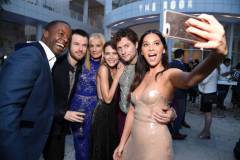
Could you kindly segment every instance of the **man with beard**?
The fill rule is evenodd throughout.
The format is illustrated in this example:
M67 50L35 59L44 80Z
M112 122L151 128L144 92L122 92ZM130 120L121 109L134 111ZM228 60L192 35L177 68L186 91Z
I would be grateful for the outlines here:
M78 29L72 31L72 37L70 42L70 46L68 54L66 54L58 58L54 66L53 71L53 81L55 101L55 114L51 131L44 149L43 155L45 160L64 160L65 141L65 137L69 132L69 122L73 122L82 123L84 119L84 113L69 110L69 102L72 96L71 95L75 88L75 85L78 80L79 74L81 71L82 60L84 56L85 56L87 52L89 35L85 31Z

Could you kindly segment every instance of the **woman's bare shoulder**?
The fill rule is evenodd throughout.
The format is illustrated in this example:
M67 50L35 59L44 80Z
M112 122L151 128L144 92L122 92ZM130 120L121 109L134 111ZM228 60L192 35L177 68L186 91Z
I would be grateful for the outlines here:
M102 64L99 66L98 73L97 71L98 76L101 76L103 73L105 77L106 73L108 73L108 69L106 65Z
M101 64L99 67L98 71L102 71L100 72L104 71L107 71L108 69L108 68L105 64Z

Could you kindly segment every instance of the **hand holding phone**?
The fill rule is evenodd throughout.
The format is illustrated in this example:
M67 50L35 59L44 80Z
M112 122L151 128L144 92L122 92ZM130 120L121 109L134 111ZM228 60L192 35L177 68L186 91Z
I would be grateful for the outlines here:
M224 28L214 16L205 14L201 14L200 16L196 17L172 11L165 11L164 13L163 28L163 35L167 37L179 39L185 41L194 43L194 47L208 49L213 49L215 54L216 53L224 55L227 55L227 49L226 38Z
M186 32L187 27L188 27L186 23L185 22L190 18L196 19L197 20L201 20L194 16L181 13L173 11L167 10L165 12L164 10L163 21L163 32L162 30L163 36L181 40L188 42L206 42L206 40L193 34Z
M213 49L215 53L221 54L225 56L227 53L228 52L227 47L226 39L224 27L220 23L214 16L205 14L201 14L201 15L197 17L202 20L201 21L197 21L194 19L190 19L186 21L186 23L189 27L187 28L187 32L190 33L197 35L200 37L202 37L208 41L205 42L196 42L193 47L209 49Z

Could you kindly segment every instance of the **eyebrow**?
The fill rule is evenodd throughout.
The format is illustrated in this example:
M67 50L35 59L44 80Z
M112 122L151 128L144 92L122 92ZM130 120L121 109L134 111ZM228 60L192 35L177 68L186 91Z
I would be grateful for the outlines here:
M159 40L155 40L152 42L161 42L160 38ZM143 43L144 43L149 41L144 40Z

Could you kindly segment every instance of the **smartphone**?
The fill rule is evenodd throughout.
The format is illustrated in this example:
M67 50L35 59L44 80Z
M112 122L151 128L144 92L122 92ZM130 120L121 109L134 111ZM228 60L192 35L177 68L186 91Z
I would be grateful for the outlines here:
M206 42L206 40L193 34L186 32L186 27L185 21L186 21L190 18L201 20L196 17L192 15L185 14L173 11L167 10L165 12L164 10L163 21L163 30L162 32L164 37L168 37L170 38L182 40L188 42L193 42L191 43L198 42Z

